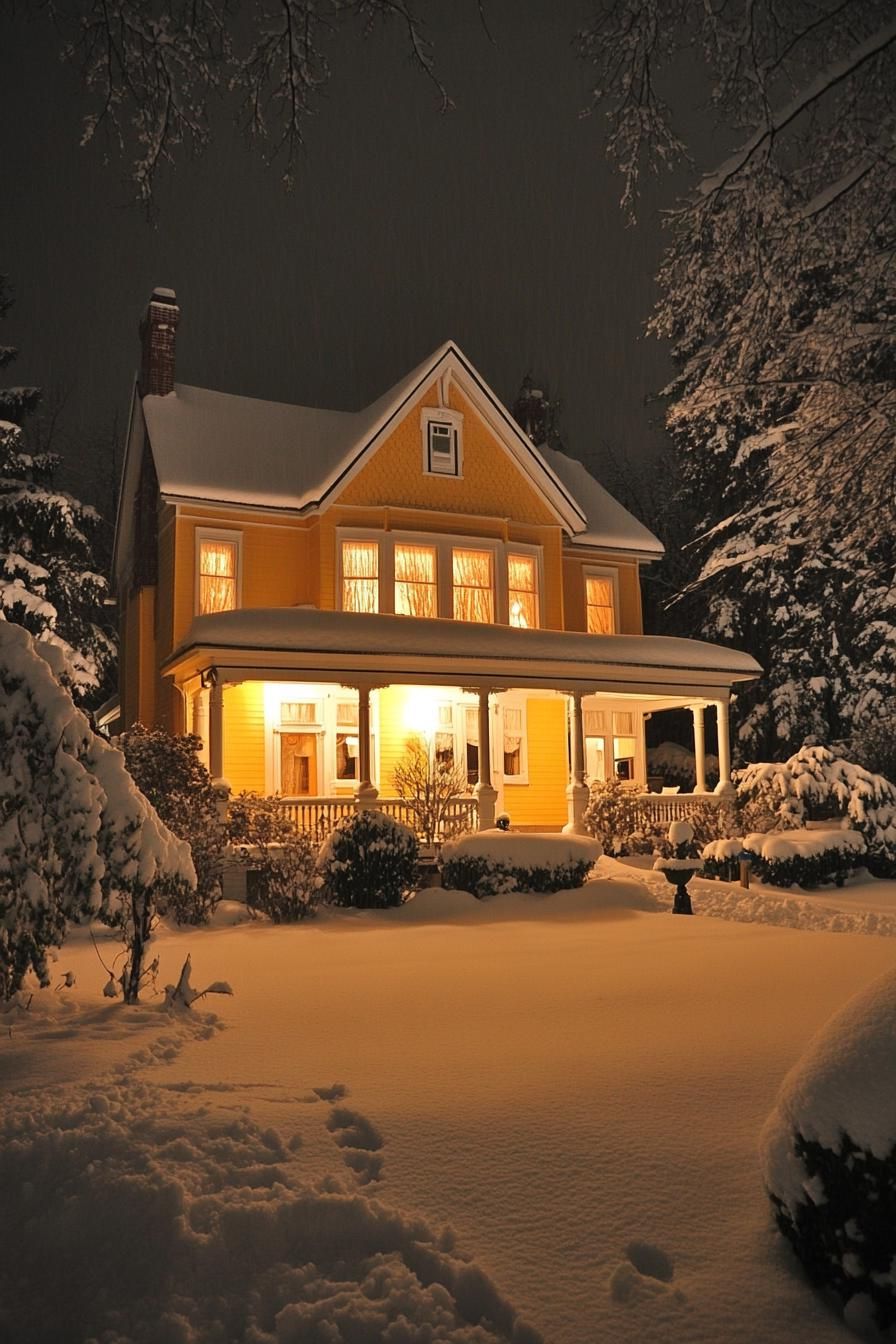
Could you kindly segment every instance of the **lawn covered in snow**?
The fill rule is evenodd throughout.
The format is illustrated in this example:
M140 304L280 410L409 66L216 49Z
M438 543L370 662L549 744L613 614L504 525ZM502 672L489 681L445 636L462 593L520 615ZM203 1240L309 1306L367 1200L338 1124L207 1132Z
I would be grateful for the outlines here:
M76 986L36 994L29 1009L6 1014L0 1039L3 1101L0 1336L19 1343L258 1344L408 1344L412 1341L700 1344L831 1344L854 1337L807 1285L774 1229L758 1168L757 1143L783 1076L830 1014L896 960L895 927L882 896L857 903L856 886L819 897L693 881L694 919L669 916L672 889L658 875L604 859L600 878L579 891L475 900L463 893L429 891L396 912L331 911L297 928L259 924L160 933L161 983L176 980L186 952L192 953L194 986L226 979L235 997L203 999L190 1014L172 1015L151 998L135 1009L101 999L105 971L80 931L62 948L54 981L73 970Z

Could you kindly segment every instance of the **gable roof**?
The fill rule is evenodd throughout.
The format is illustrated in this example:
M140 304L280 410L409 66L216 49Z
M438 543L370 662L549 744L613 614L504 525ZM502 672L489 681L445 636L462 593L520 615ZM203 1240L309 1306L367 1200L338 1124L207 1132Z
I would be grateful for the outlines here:
M538 450L530 441L488 385L455 344L449 340L368 407L356 412L326 410L266 401L177 384L173 395L143 397L142 407L162 495L263 508L306 510L322 506L364 464L412 403L436 378L453 379L522 471L532 479L567 535L584 545L626 550L650 559L663 553L658 540L602 488L582 465L550 449Z

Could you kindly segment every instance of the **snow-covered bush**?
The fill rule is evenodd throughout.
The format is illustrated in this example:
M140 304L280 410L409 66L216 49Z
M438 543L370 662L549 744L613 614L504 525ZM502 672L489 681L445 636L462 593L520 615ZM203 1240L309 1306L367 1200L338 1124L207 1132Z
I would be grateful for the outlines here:
M694 752L676 742L666 741L647 751L648 774L662 776L665 784L669 786L677 785L685 792L693 791L696 783L696 766ZM711 788L719 780L719 766L717 756L707 754L705 759L707 782Z
M197 878L196 888L170 900L168 910L179 924L201 924L207 922L220 901L227 839L225 827L219 816L218 802L209 773L197 754L202 746L201 738L191 735L174 735L162 729L148 729L138 723L120 735L117 744L124 754L128 770L138 787L153 805L162 820L174 834L189 843Z
M841 887L848 875L865 864L867 856L864 838L859 832L845 829L817 830L798 830L748 834L742 839L724 839L705 845L702 850L704 876L732 881L738 877L738 861L741 855L749 860L753 871L760 880L771 885L786 887L797 885L807 888L815 888L832 882Z
M511 890L545 893L581 887L602 852L599 842L589 837L572 835L510 833L498 828L480 832L447 843L442 847L441 866L443 887L467 891L479 898Z
M249 910L264 913L275 923L297 922L314 912L321 883L316 867L317 850L308 834L296 829L275 800L250 792L243 792L230 801L228 831L234 856L246 869L246 897Z
M782 764L760 763L751 765L736 775L739 799L758 800L776 814L780 829L798 828L807 821L840 818L848 821L863 835L867 848L866 865L875 876L896 876L896 787L884 778L833 754L827 747L806 745Z
M127 1001L135 1001L143 972L142 958L159 903L178 895L196 882L188 846L172 835L130 779L122 754L94 733L57 678L64 668L64 654L52 644L38 644L25 629L0 619L0 903L0 995L8 1000L19 988L30 969L44 986L48 983L47 950L62 943L67 920L85 920L99 914L121 931L130 957L121 979Z
M614 778L606 781L594 781L591 785L589 802L583 815L582 821L588 832L598 840L604 853L621 856L638 853L651 853L663 833L638 799L622 781Z
M744 845L743 839L739 837L730 837L711 841L703 846L701 852L703 877L735 882L739 875L739 863Z
M400 905L414 888L418 856L418 842L413 832L383 812L365 809L341 819L320 850L318 868L326 890L326 898L335 905L363 908L382 908Z
M790 1242L813 1283L837 1294L844 1304L846 1321L860 1330L875 1325L884 1332L896 1325L896 1091L893 1084L893 1061L896 1050L896 973L890 972L853 998L814 1038L803 1057L785 1079L775 1109L763 1131L760 1147L763 1174L780 1230Z
M891 698L889 702L878 704L861 722L853 734L850 744L850 756L872 773L881 775L892 783L896 783L896 698Z

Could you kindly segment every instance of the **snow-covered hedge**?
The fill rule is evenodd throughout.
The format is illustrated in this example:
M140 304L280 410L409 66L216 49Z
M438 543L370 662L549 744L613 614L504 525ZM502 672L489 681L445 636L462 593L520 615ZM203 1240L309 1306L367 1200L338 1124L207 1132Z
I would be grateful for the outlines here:
M575 888L582 885L602 852L599 842L590 837L565 834L523 834L494 829L480 832L447 842L442 848L441 867L443 884L446 888L469 891L479 898L510 890L546 892Z
M62 943L67 920L85 920L101 914L128 933L147 934L155 903L196 884L189 846L172 835L130 778L121 753L95 734L53 672L62 673L64 654L52 644L38 643L23 628L0 619L0 964L0 997L9 998L20 988L27 972L32 969L42 984L48 983L47 950Z
M763 1174L779 1226L815 1284L833 1291L843 1300L847 1322L860 1330L875 1324L883 1332L896 1325L896 1091L893 1080L893 1062L896 1051L896 973L890 972L851 1000L816 1036L800 1061L784 1080L777 1104L763 1131L760 1147Z
M866 865L875 876L896 876L896 787L886 779L834 754L824 746L805 746L783 763L756 763L736 774L738 795L741 800L765 804L775 813L782 829L800 827L807 821L841 817L863 835L867 848Z
M324 898L336 905L363 908L381 908L400 905L414 888L418 857L418 843L414 832L381 811L362 810L341 819L321 848L318 858L318 868L324 884Z
M711 842L702 849L705 876L733 880L737 875L737 861L741 853L750 860L753 870L761 880L772 885L813 887L832 882L841 887L846 876L866 862L866 843L859 831L834 829L806 829L750 834L743 838Z

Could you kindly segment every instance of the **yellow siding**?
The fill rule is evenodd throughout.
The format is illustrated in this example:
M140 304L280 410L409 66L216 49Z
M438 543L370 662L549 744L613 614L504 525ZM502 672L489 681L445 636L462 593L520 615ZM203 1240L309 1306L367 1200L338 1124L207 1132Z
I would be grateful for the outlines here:
M500 445L476 411L452 383L449 396L451 408L463 414L463 478L424 475L420 407L438 405L435 382L411 406L390 436L381 443L372 457L339 493L337 503L349 505L412 507L456 513L511 518L519 522L549 524L557 521L534 485Z
M637 562L602 557L598 552L586 558L579 555L565 555L563 564L565 628L572 631L584 631L586 627L586 613L584 576L586 570L593 567L615 571L618 579L619 605L617 634L643 634L639 575Z
M527 706L528 785L520 785L504 782L504 806L514 826L562 826L567 821L566 790L568 779L566 736L566 703L560 699L528 699Z
M264 691L262 682L246 682L224 687L224 774L235 794L247 789L265 794Z
M380 728L379 751L380 776L379 789L384 796L394 796L395 790L392 771L395 765L405 754L407 742L412 733L408 723L409 701L414 689L408 686L396 685L380 689L379 694L379 724Z

